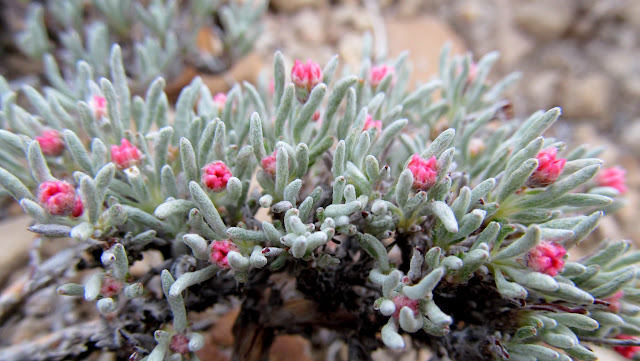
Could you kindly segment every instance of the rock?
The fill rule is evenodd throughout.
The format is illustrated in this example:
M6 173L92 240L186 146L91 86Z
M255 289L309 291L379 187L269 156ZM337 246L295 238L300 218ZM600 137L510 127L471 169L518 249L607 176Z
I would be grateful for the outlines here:
M507 11L507 7L503 4L498 3L499 0L492 2L481 2L473 0L464 0L456 2L452 12L452 22L456 29L466 41L468 45L478 56L497 49L499 45L497 28L503 25L510 17L506 16L501 16L501 12Z
M25 215L14 217L0 223L0 249L3 249L0 253L0 283L3 283L10 274L17 268L26 264L28 257L28 253L34 239L34 234L26 230L31 223L31 218Z
M352 71L356 71L356 69L359 69L362 59L362 53L363 49L362 42L362 35L357 34L353 33L348 33L342 37L338 45L338 50L340 58L341 63L348 65Z
M625 3L625 9L621 13L621 15L626 22L633 26L636 30L640 31L640 2L636 1L629 1Z
M343 27L342 29L346 29L351 28L358 31L370 30L372 26L372 22L371 15L362 7L357 4L346 4L335 7L332 11L330 19L332 22L330 27L326 31L333 32L336 28ZM344 35L344 31L343 33L340 35Z
M547 40L561 36L568 30L572 23L575 11L574 2L570 1L543 0L537 1L522 1L514 6L515 13L514 17L517 24L521 28L526 32L534 36L540 40Z
M621 135L622 141L624 145L631 149L636 156L640 158L640 118L633 120L628 124L625 128Z
M561 78L560 74L555 71L546 71L536 74L524 74L524 79L518 83L519 89L522 94L526 94L528 98L533 100L536 103L530 105L533 106L546 109L557 105L558 96L557 91L558 85L560 84Z
M294 33L298 36L298 40L310 45L319 45L325 41L324 20L317 11L309 8L305 8L297 13L293 19L292 24Z
M386 24L389 42L389 57L393 58L397 56L406 49L410 52L409 59L413 65L413 71L410 85L410 89L414 87L417 82L425 82L438 71L438 60L441 49L445 43L450 42L452 45L452 54L462 54L466 49L464 43L457 33L450 28L446 23L432 16L424 15L419 17L411 19L386 19Z
M325 4L327 0L271 0L270 5L274 7L278 11L286 12L289 13L297 11L304 7L313 6L320 6Z
M564 94L560 104L562 105L564 116L574 118L594 118L598 119L598 125L611 126L612 117L609 113L610 109L612 89L611 79L605 75L598 73L592 73L584 76L573 76L569 78L562 93Z
M267 59L263 59L255 53L250 53L239 61L231 68L229 72L221 75L202 75L203 83L207 85L210 89L212 94L219 92L226 92L231 86L235 82L241 83L245 80L255 84L258 75L263 67L265 61L271 62L273 58Z
M500 52L500 62L504 69L515 69L517 64L528 54L534 49L535 43L533 39L514 28L510 27L506 27L498 32L498 44L497 48Z
M404 0L398 3L398 14L402 17L410 17L415 16L420 13L421 8L424 3L422 0Z

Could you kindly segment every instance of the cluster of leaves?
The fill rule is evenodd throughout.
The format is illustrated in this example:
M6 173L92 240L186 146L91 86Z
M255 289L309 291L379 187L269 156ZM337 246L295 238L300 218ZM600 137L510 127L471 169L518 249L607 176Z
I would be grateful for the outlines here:
M106 76L109 68L109 49L112 43L121 44L128 75L131 79L130 86L135 91L142 90L156 77L160 75L170 80L182 73L186 65L194 66L203 72L222 73L251 50L262 29L260 19L266 9L267 1L230 2L202 0L181 2L174 0L154 0L145 3L131 0L96 0L89 2L78 0L52 0L44 7L36 2L30 4L24 28L15 38L16 45L25 54L38 61L43 60L45 76L61 94L56 94L68 100L82 95L67 87L54 58L61 59L64 69L75 69L77 76L83 76L87 69L85 65L90 65L92 73L88 78Z
M187 358L194 360L205 339L190 329L184 291L215 277L232 277L241 285L258 272L295 272L297 264L318 273L338 272L348 259L367 260L368 279L378 298L371 306L389 321L381 329L381 342L392 349L406 346L400 329L416 337L438 340L472 325L459 326L439 299L473 286L491 289L483 296L475 291L478 305L506 301L509 312L482 313L486 320L510 318L481 335L492 342L479 352L484 358L519 360L594 360L597 356L579 341L583 338L611 338L622 333L640 336L639 291L636 287L638 252L628 253L629 243L620 241L605 245L600 252L579 262L565 262L564 253L579 243L597 226L598 220L621 205L619 191L592 180L602 165L595 150L584 147L568 150L563 142L541 136L560 116L559 108L535 113L521 123L508 117L501 95L517 74L492 84L486 79L498 55L491 52L474 64L470 56L451 57L448 46L442 52L439 77L408 91L409 70L406 53L386 65L392 70L373 82L371 61L367 52L359 75L345 75L334 81L338 60L334 56L322 70L313 68L314 79L300 77L297 71L288 83L282 55L274 55L274 91L247 83L232 87L223 103L217 102L198 77L182 90L171 116L162 78L153 79L144 97L131 97L120 46L114 44L97 74L89 62L78 61L76 78L54 77L45 96L29 86L21 90L32 105L33 113L15 103L17 94L0 77L0 140L0 184L37 223L30 230L49 238L72 237L89 250L104 249L92 275L82 284L61 284L59 293L96 301L100 313L119 312L132 298L153 297L145 292L145 280L133 280L128 271L130 258L138 259L141 251L169 246L165 254L175 264L189 257L192 266L184 270L168 267L160 273L162 288L174 318L171 326L155 332L156 345L145 358L150 361ZM54 213L42 193L43 183L64 181L75 186L84 208L82 213ZM531 178L538 169L541 150L552 147L566 160L561 173L543 187L531 187ZM44 155L37 137L49 129L58 131L65 145L61 154ZM340 248L349 245L356 255L341 258ZM86 100L104 96L106 109ZM125 141L130 142L127 162L121 162ZM269 217L258 219L260 208L266 210ZM94 74L110 75L94 82Z

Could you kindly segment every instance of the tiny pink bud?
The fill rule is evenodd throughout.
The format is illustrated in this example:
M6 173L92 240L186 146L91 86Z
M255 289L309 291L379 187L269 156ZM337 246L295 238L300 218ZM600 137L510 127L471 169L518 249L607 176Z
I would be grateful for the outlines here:
M273 95L275 92L275 81L272 77L269 81L268 86L268 90L270 95Z
M365 123L363 129L363 131L367 131L371 128L376 128L379 135L382 130L382 121L378 120L374 121L371 115L369 113L366 118Z
M90 99L89 104L93 111L95 119L99 119L103 117L106 116L107 112L107 103L106 98L98 95L92 95L91 100Z
M310 59L309 58L305 64L304 64L297 60L295 62L291 72L291 78L296 88L296 96L301 103L305 103L308 99L309 94L314 87L322 81L322 71L319 65Z
M65 148L65 144L60 135L58 131L54 130L49 130L43 132L41 136L36 136L35 139L40 145L43 154L49 156L57 156L61 155Z
M170 343L170 348L173 352L185 355L186 354L190 351L188 347L189 341L190 341L185 335L181 334L176 334L172 336Z
M469 84L473 82L477 76L478 70L477 64L475 62L471 62L467 78L467 84Z
M319 111L315 111L312 117L312 121L317 122L320 118L320 113Z
M620 193L624 193L627 191L627 187L625 181L626 170L621 167L617 166L616 167L605 169L599 172L596 178L596 181L599 186L603 186L610 187L617 189Z
M632 359L640 352L640 346L615 346L613 349L625 358ZM616 339L625 340L637 340L639 337L622 334L618 334L620 335L615 336Z
M211 190L215 192L223 191L226 187L229 179L232 177L232 173L225 163L221 161L215 161L203 167L203 174L201 180L204 185Z
M136 147L131 144L128 140L123 138L120 146L115 145L111 145L111 161L120 169L125 169L140 163L142 155L142 152Z
M434 155L428 160L422 159L416 152L413 156L407 168L412 172L414 180L413 188L420 191L426 191L435 185L437 174L437 161Z
M406 306L410 308L414 313L414 315L417 315L419 311L419 300L414 300L409 298L405 296L395 296L392 300L394 304L396 309L392 316L399 319L399 314L401 309Z
M609 304L608 309L613 312L617 312L619 311L621 306L620 301L620 300L624 295L624 291L620 290L611 296L605 299L605 301L609 302Z
M100 295L104 297L112 297L120 293L122 287L122 283L118 280L117 280L110 276L106 276L103 281L100 291Z
M224 93L220 93L222 92L218 93L213 97L214 104L215 103L218 107L219 108L223 109L226 103L227 97L228 96Z
M566 253L566 249L562 245L555 243L543 241L526 255L526 260L527 266L533 270L539 272L552 276L556 275L563 270L565 262L564 257Z
M390 66L383 65L379 66L375 66L371 68L370 75L370 80L371 84L374 88L377 87L387 74L395 75L395 69Z
M83 203L80 198L81 197L77 197L76 199L74 208L71 214L74 217L80 217L83 213L84 208Z
M48 181L39 185L38 194L38 199L40 203L50 214L58 216L66 216L72 213L76 205L76 193L74 187L69 183L62 181Z
M552 147L541 151L537 156L538 162L538 166L527 181L525 186L532 188L545 187L555 182L558 177L561 173L567 160L563 158L556 160L557 148Z
M269 177L274 178L275 178L276 170L276 161L277 151L278 150L274 151L272 155L266 157L261 160L261 165L264 171Z
M227 254L231 251L237 251L238 249L236 245L230 240L222 240L218 241L212 241L211 246L210 263L214 264L220 268L224 268L226 269L230 268L227 257Z

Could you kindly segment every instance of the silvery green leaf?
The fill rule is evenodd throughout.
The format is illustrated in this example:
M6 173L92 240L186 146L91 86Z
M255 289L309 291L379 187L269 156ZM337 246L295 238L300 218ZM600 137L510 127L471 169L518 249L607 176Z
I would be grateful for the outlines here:
M209 253L207 252L208 246L206 240L199 235L195 234L187 234L183 236L184 243L191 249L195 257L202 260L209 260Z
M527 180L536 169L538 166L538 159L528 159L510 175L505 175L508 177L502 180L500 190L498 196L498 201L502 202L511 195L517 190L523 186Z
M136 283L129 285L124 288L123 292L126 298L131 299L136 298L142 296L142 295L144 291L143 285L140 283Z
M514 345L509 345L508 350L523 355L528 355L532 356L536 359L541 360L560 360L560 354L553 350L544 346L533 344L512 344Z
M538 290L548 292L553 292L559 289L558 282L552 277L543 273L527 271L506 266L501 268L503 270L518 283L524 286Z
M160 100L164 94L164 88L166 84L165 80L159 76L151 83L148 89L145 97L146 99L145 105L144 116L140 124L139 131L144 134L148 131L155 120L157 119L160 108Z
M517 283L507 281L499 268L495 266L494 275L498 292L504 297L506 298L527 299L528 293L526 289Z
M267 236L264 231L260 231L248 230L243 228L237 227L231 227L227 229L226 234L227 237L233 240L240 240L258 242L267 242Z
M365 233L366 234L358 233L356 236L362 248L373 258L377 261L379 266L383 272L387 272L390 268L387 251L383 244L377 238L372 235Z
M398 327L395 322L393 318L390 318L388 323L382 327L381 332L381 338L384 344L388 347L392 349L397 349L404 348L405 344L403 337L399 335L397 331Z
M80 296L84 295L84 286L79 284L72 283L68 283L62 285L58 287L56 292L60 295L71 296Z
M422 328L423 324L423 317L419 313L416 317L413 310L406 306L400 310L399 318L399 322L400 326L403 330L407 332L412 333L416 332Z
M339 106L349 89L357 83L358 79L356 76L349 76L338 81L329 95L329 98L327 104L327 108L324 115L323 120L319 134L320 136L324 136L328 131L332 125L334 116L337 111ZM314 139L314 146L318 142L319 138Z
M102 283L104 276L104 272L96 272L89 277L86 282L84 286L84 296L85 300L90 301L95 300L99 296Z
M79 137L72 131L67 129L63 131L63 135L68 148L70 152L76 163L82 167L89 174L93 175L93 164L89 155L85 147Z
M598 360L598 356L592 351L580 345L578 345L571 348L565 349L564 351L571 356L578 360L587 361L594 361Z
M438 284L444 275L445 271L445 267L437 267L427 275L419 282L412 286L406 286L401 289L404 295L411 299L423 299L429 295Z
M583 330L591 331L599 328L599 324L594 320L588 316L576 313L568 313L564 312L562 313L548 313L547 316L555 319L558 323L566 326L575 328Z
M538 207L542 205L545 205L557 199L561 196L590 180L598 171L601 167L598 165L592 165L576 172L550 185L542 192L522 200L517 203L519 207Z
M567 250L578 244L588 235L596 228L600 220L604 214L602 211L599 211L594 213L583 219L581 217L578 224L573 227L572 230L574 232L574 236L562 243Z
M455 129L451 128L441 133L424 151L420 154L421 158L428 159L434 156L437 158L439 158L443 151L449 147L452 142L454 138L456 133Z
M303 131L309 123L314 113L320 105L327 91L327 86L321 82L313 88L306 103L301 108L293 124L293 138L296 143L300 142ZM317 138L316 141L321 137L326 135L327 131L323 128L326 122L326 112L325 114L325 120ZM318 142L314 142L314 144Z
M605 298L612 295L623 287L627 283L635 278L637 273L635 269L631 269L614 278L603 284L588 291L593 297L598 298Z
M448 232L454 233L458 232L458 224L456 220L452 210L446 203L439 201L435 201L430 203L426 206L430 213L436 215L440 220Z
M100 298L96 303L96 305L100 313L103 314L111 313L117 309L117 305L112 298Z
M392 143L392 142L404 128L408 123L408 119L398 119L393 122L384 128L382 133L374 144L372 144L370 153L375 155L380 153Z
M434 324L442 326L452 324L453 320L450 316L444 313L436 304L433 300L427 300L426 305L425 314Z
M607 266L611 262L616 259L627 251L631 245L629 241L620 240L615 242L609 243L607 247L603 249L599 252L581 262L584 266L597 265L603 267Z
M286 86L281 103L274 108L278 110L277 111L275 121L275 126L274 131L277 139L284 138L285 136L285 131L284 129L285 123L289 117L292 109L293 102L295 91L295 86L291 83ZM276 97L275 93L273 97Z

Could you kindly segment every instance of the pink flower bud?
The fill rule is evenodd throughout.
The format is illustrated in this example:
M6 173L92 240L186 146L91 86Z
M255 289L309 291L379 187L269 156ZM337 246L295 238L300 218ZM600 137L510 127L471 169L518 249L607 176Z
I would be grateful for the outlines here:
M117 280L110 276L106 276L103 281L100 291L100 295L104 297L112 297L120 293L122 287L122 283L118 280Z
M277 150L272 153L272 155L266 157L261 160L261 165L265 173L270 177L275 179L276 171L276 162Z
M201 181L206 187L215 192L219 192L225 190L228 182L228 181L232 176L231 172L224 162L220 161L216 161L206 165L203 169L203 173Z
M41 136L36 136L35 139L40 145L43 154L49 156L57 156L61 155L65 148L65 144L60 135L58 131L54 130L49 130L43 132Z
M527 254L526 259L527 266L533 270L539 272L552 276L556 275L563 270L565 261L564 257L566 253L566 249L559 244L550 242L543 241L536 247Z
M74 208L71 214L74 217L80 217L83 213L84 207L80 197L77 197L76 199Z
M114 145L111 146L111 161L120 169L125 169L140 163L142 155L142 152L136 147L131 144L128 140L123 138L120 146Z
M382 122L379 120L374 121L371 115L369 113L366 118L365 123L363 129L363 131L367 131L371 128L377 128L377 133L380 134L382 130Z
M434 155L428 160L422 159L416 152L413 156L407 168L412 172L414 180L413 188L420 191L426 191L435 185L437 174L437 161Z
M399 314L401 309L406 306L413 310L415 316L419 311L419 300L414 300L409 298L405 296L395 296L392 300L396 308L396 309L392 316L399 319Z
M319 111L315 111L312 117L312 121L317 122L320 118L320 113Z
M93 95L90 100L89 103L90 106L93 111L95 119L99 119L103 117L106 116L107 112L107 103L106 98L98 95Z
M210 263L214 264L220 268L224 268L226 269L230 268L227 257L227 254L231 251L237 251L238 249L236 245L230 240L222 240L218 241L212 241L211 246Z
M370 80L371 84L374 88L377 87L387 74L391 74L395 75L395 69L390 66L382 65L380 66L375 66L371 68L370 75Z
M621 306L620 301L620 300L624 295L624 291L620 290L611 296L605 299L605 301L609 302L609 304L608 309L613 312L617 312L619 311Z
M525 186L532 188L545 187L555 182L558 177L561 173L565 165L566 161L564 158L556 159L557 149L552 147L541 151L537 156L538 162L538 166L527 181Z
M625 358L632 359L640 352L640 346L615 346L613 349ZM635 340L639 337L621 334L614 337L617 339L624 340Z
M603 186L610 187L617 189L621 194L626 192L627 188L625 182L626 170L621 167L617 166L616 167L605 169L599 172L596 178L596 181L599 186Z
M296 88L296 96L301 103L305 103L308 99L309 94L314 87L322 81L322 71L319 65L308 59L305 65L298 60L296 60L291 72L291 78Z
M477 76L478 70L477 64L475 62L471 62L467 78L467 84L469 84L473 82Z
M213 97L213 101L220 109L224 108L225 104L226 104L227 96L225 93L220 93L222 92L218 93Z
M170 348L173 352L185 355L186 354L190 351L188 347L189 341L190 341L185 335L181 334L176 334L172 336L170 343Z
M65 216L69 215L73 212L76 205L76 193L74 187L69 183L62 181L48 181L40 184L38 191L38 198L39 202L50 214L58 216Z

